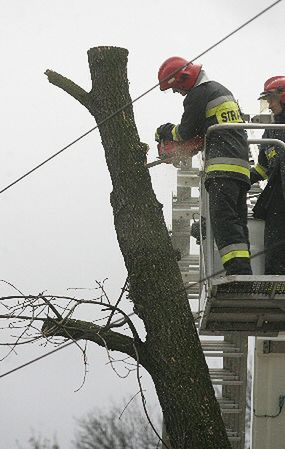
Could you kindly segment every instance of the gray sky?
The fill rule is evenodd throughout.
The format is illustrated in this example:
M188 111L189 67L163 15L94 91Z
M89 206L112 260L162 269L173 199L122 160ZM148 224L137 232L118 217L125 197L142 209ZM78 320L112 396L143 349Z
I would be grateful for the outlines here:
M167 57L177 55L190 60L269 4L269 0L215 0L188 1L153 0L141 2L130 0L100 2L96 0L0 0L1 83L0 87L1 117L0 189L95 125L93 119L80 104L48 82L44 72L47 68L57 71L89 90L90 78L86 53L89 48L101 45L121 46L129 50L128 71L132 98L136 97L156 83L158 67ZM110 298L117 299L126 273L116 239L109 197L111 186L99 135L97 130L32 175L0 196L1 213L0 230L0 278L12 283L26 294L36 294L44 290L54 294L64 294L69 287L95 287L95 281L108 277L107 288ZM81 384L83 377L82 356L77 348L69 348L0 380L1 415L0 419L1 449L14 449L16 438L24 444L33 429L48 438L56 434L62 447L69 449L73 435L74 421L95 406L109 405L112 400L118 401L137 392L135 374L125 380L118 378L107 364L106 352L94 345L89 345L89 370L85 386L78 392L74 392ZM259 105L256 99L267 77L284 74L283 40L284 2L279 5L200 59L209 77L226 85L238 99L244 112L258 113ZM161 92L157 89L133 105L141 140L151 145L149 160L156 159L155 128L166 121L178 123L182 112L181 96ZM176 170L172 167L157 167L152 170L153 185L159 201L163 202L167 225L171 223L171 194L175 187ZM51 349L51 345L45 347L34 344L22 348L0 363L0 374ZM143 380L149 405L155 404L155 394L149 377L144 373ZM14 293L12 289L0 283L0 296ZM82 319L92 319L90 308L82 312ZM6 353L6 348L0 347L1 359ZM7 333L0 334L1 341L7 340Z

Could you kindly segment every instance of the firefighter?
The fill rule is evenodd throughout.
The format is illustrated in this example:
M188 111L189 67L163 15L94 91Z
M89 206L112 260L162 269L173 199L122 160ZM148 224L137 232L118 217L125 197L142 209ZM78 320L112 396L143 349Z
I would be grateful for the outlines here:
M250 184L250 177L249 154L246 131L242 130L226 130L222 129L211 133L207 138L205 154L205 186L209 194L210 218L214 236L227 275L240 274L251 275L251 271L248 234L246 197ZM156 131L156 138L158 142L165 140L183 141L196 137L204 137L209 126L216 124L237 123L242 123L243 119L238 104L230 91L218 82L209 80L201 65L191 63L180 57L171 57L161 64L158 74L159 84L162 91L169 89L180 94L185 97L183 102L184 110L180 124L176 125L169 123L159 126Z
M259 197L253 210L255 218L260 218L265 220L264 242L265 252L265 274L285 275L285 158L284 149L275 145L271 145L261 144L259 150L258 164L251 171L251 182L254 183L261 180L268 180L265 188ZM267 80L264 85L264 90L260 95L259 99L263 99L267 100L269 108L273 114L275 124L285 124L285 76L276 76ZM285 143L285 129L270 129L264 131L263 138L272 138L281 140Z

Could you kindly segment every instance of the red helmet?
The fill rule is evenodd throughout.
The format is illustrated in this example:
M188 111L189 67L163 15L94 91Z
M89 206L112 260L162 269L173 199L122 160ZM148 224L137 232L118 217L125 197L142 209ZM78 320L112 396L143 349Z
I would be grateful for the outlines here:
M262 99L266 97L271 94L279 94L280 96L280 101L285 104L285 76L275 76L270 78L264 83L264 90L260 95L259 99Z
M194 86L197 79L200 73L202 66L201 64L194 64L180 57L171 57L164 61L159 70L158 76L160 87L162 91L166 90L170 88L175 88L183 90L190 90Z

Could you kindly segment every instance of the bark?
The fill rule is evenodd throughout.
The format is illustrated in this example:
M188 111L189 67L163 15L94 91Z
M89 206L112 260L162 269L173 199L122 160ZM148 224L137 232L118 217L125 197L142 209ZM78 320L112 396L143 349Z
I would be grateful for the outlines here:
M117 332L111 330L107 330L103 327L97 325L93 323L80 320L71 319L61 321L56 319L47 318L42 328L42 332L46 337L51 336L63 336L63 337L75 340L81 340L83 339L94 342L103 347L105 347L109 350L122 352L136 360L138 351L141 356L140 362L144 367L144 348L140 339L136 336L132 338Z
M212 385L179 269L164 220L162 206L157 200L152 188L150 175L144 164L145 160L144 145L140 141L135 123L128 85L127 70L127 50L114 47L97 47L89 50L88 55L92 84L91 92L87 94L72 82L61 76L54 76L54 72L46 71L50 82L62 88L87 107L95 119L98 125L112 182L111 204L113 208L114 222L118 240L128 273L130 286L130 296L134 304L134 309L143 321L147 332L145 342L139 344L138 353L141 360L153 379L162 409L166 426L173 449L225 449L230 448Z

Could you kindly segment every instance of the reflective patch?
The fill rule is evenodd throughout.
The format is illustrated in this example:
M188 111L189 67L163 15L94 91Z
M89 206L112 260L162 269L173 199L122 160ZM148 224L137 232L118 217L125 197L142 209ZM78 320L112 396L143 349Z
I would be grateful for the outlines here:
M272 147L266 151L266 156L268 160L272 159L273 158L278 154L274 147Z
M243 175L244 175L249 178L250 176L250 171L249 169L238 165L226 164L213 164L207 166L205 172L207 173L215 171L221 171L239 173Z
M257 173L265 180L265 179L269 179L268 178L266 170L262 165L258 164L254 167L254 168Z
M248 258L248 260L250 256L248 250L235 250L228 253L221 257L222 263L224 264L229 261L235 258Z
M221 257L233 251L248 251L248 245L245 243L235 243L226 246L220 249L219 252Z
M217 122L220 123L242 123L243 121L238 104L234 101L225 101L216 106L211 108L206 111L206 118L216 116Z
M238 166L241 166L250 169L250 165L248 161L245 160L240 158L220 157L215 157L217 158L212 158L207 161L207 165L222 164L222 165L227 164Z
M178 142L183 140L180 136L178 130L179 125L175 126L174 126L171 132L172 133L172 137L174 141L178 141Z
M231 95L224 95L219 97L218 97L213 100L209 101L206 107L207 110L213 109L215 107L222 104L222 103L229 102L235 102L235 100L233 96Z

